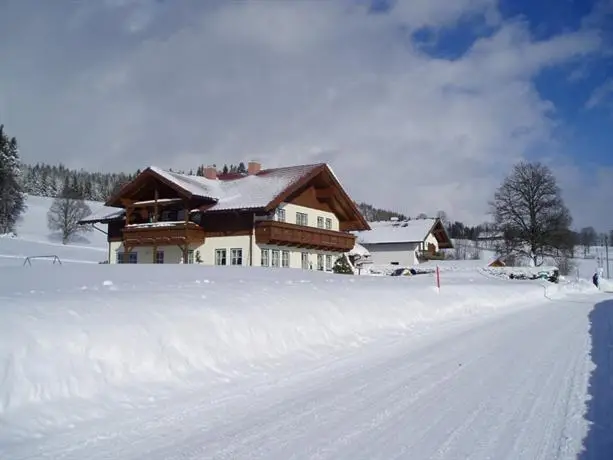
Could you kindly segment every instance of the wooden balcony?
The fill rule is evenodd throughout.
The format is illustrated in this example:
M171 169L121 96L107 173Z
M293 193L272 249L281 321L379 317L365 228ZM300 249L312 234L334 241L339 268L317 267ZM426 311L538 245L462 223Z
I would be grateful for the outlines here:
M205 240L205 232L203 228L192 222L156 222L158 223L138 224L129 225L123 228L123 239L124 243L127 247L148 246L162 246L173 245L184 246L192 244L197 245L203 244Z
M256 223L255 236L257 244L265 244L296 247L327 251L342 252L347 252L353 249L356 237L354 235L347 233L297 225L284 222L272 221L262 221Z

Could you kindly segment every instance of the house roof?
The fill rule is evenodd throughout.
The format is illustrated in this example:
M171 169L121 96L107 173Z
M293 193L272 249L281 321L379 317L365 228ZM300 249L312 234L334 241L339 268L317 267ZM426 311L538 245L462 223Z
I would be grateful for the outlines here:
M370 256L370 252L363 246L359 243L355 242L353 249L347 254L352 255L363 257L367 257Z
M125 213L125 209L120 209L104 206L99 207L96 211L85 218L79 221L79 224L98 223L107 223L112 220L116 220L122 217Z
M358 242L362 244L411 243L418 243L424 241L429 234L433 231L439 220L435 218L427 218L425 219L416 219L401 221L386 221L370 222L371 231L365 232L357 232Z
M327 173L328 181L336 185L335 197L343 202L343 207L348 210L356 224L353 228L361 230L370 228L356 205L346 193L330 167L323 163L260 170L257 174L237 174L219 175L217 179L210 179L201 176L187 175L165 170L155 166L150 166L106 202L107 206L121 206L121 198L138 186L139 177L154 176L178 191L187 198L194 198L204 200L199 210L207 212L238 210L260 209L270 211L318 175Z
M207 212L240 209L246 209L265 208L291 186L300 182L314 173L322 170L327 165L323 164L314 164L263 170L257 174L240 176L236 179L233 175L228 179L210 179L200 176L191 176L168 171L152 166L148 169L186 191L192 196L211 199L215 201L213 205L206 208Z

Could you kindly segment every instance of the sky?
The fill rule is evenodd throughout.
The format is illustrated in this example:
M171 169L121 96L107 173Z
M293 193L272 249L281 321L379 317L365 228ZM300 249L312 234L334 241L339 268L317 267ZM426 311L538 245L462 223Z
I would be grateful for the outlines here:
M0 122L19 142L24 163L50 162L93 171L132 172L150 165L186 170L202 165L260 161L264 168L327 161L354 199L410 215L444 210L451 219L473 224L488 220L488 202L514 163L521 160L546 162L553 169L577 228L591 224L602 232L613 227L613 0L397 0L234 0L96 0L0 0Z

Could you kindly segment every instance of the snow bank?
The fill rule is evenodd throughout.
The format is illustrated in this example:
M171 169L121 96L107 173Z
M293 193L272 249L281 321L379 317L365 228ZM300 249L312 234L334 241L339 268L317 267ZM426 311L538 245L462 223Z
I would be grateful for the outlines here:
M296 352L327 353L332 349L358 345L380 334L407 330L420 325L472 315L543 298L543 288L536 283L509 282L487 279L475 272L443 275L441 292L437 293L432 275L408 277L357 277L284 269L221 268L186 265L163 266L99 265L65 266L52 270L42 267L0 270L0 423L24 410L36 414L40 405L55 404L61 408L67 399L91 400L124 388L137 388L145 395L157 384L172 385L197 381L206 382L231 378L258 364L290 356Z
M598 289L603 292L609 293L613 293L613 281L605 278L600 278L599 280L599 284Z

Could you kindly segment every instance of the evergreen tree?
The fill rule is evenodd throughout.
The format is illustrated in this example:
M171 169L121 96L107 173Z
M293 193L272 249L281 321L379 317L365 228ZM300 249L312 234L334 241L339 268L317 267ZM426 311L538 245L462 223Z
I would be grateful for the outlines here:
M9 138L4 132L4 126L0 124L0 234L14 232L16 223L20 216L26 210L25 199L25 194L23 190L17 142L15 138Z
M345 254L344 254L336 260L333 266L333 272L339 274L350 274L350 275L354 274L352 269Z

